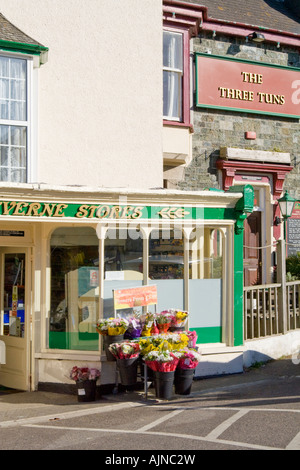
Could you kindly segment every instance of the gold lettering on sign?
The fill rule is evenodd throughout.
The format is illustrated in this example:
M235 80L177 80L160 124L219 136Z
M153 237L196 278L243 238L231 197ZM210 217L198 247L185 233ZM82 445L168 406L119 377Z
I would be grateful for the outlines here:
M263 78L262 74L253 73L247 72L241 72L241 73L243 77L243 82L253 83L262 84L263 82Z
M62 211L69 206L65 204L58 204L56 208L55 213L52 215L55 217L64 217L65 215Z
M29 216L33 215L34 216L39 216L38 210L39 211L41 207L41 204L39 203L32 203L28 205L30 206L29 207L27 212L26 215Z
M98 207L99 206L93 205L89 207L90 211L88 218L93 218L94 216L94 214L96 210Z
M78 211L75 216L79 218L86 217L88 214L88 210L89 206L87 205L83 205L79 207Z
M254 99L254 92L252 91L243 90L228 88L223 87L219 87L220 93L220 97L223 98L236 99L246 101L253 101Z
M131 217L131 214L129 212L134 210L134 207L130 206L126 206L123 211L122 215L123 216L121 217L126 219Z
M55 208L55 204L50 205L52 204L45 203L44 206L44 208L42 212L38 214L40 215L38 216L45 216L43 215L47 214L47 216L51 217L54 209Z
M16 203L15 209L13 213L13 215L26 215L22 212L19 211L22 210L22 208L26 208L28 205L28 203L21 202L17 202L19 203Z
M15 207L16 206L16 202L3 202L3 215L9 215L9 211Z
M104 218L108 216L110 212L110 207L108 205L104 205L99 207L96 213L96 217L100 218Z
M261 103L264 102L268 104L276 104L283 105L285 102L285 96L283 95L275 95L270 93L266 93L258 92L257 94L259 98L259 102Z
M142 206L140 207L135 207L133 212L131 216L132 219L140 218L142 216L142 212L143 208Z
M220 92L220 98L247 101L254 101L254 91L241 90L233 88L220 87L217 88ZM273 104L278 105L283 105L285 102L285 96L264 92L258 92L257 95L259 103ZM260 85L263 83L263 75L261 74L249 72L241 72L243 82Z

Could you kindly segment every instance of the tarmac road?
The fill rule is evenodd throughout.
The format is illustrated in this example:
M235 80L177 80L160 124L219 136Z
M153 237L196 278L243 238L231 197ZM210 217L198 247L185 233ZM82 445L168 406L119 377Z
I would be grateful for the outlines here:
M300 450L300 365L294 364L291 358L285 358L236 375L195 380L190 395L186 396L175 395L171 400L157 400L153 387L149 389L146 398L143 391L127 392L103 397L91 403L78 403L76 395L66 395L43 392L20 392L0 393L0 450L103 450L97 460L107 465L129 465L134 468L172 464L196 465L201 463L199 450Z

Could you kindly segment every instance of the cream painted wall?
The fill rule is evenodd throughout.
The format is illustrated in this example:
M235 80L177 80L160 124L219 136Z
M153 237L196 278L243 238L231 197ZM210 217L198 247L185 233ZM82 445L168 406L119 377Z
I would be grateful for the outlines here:
M162 140L162 0L0 0L0 12L11 22L27 34L49 48L48 62L39 69L38 164L37 181L55 185L81 185L111 187L125 187L145 189L162 186L163 171Z

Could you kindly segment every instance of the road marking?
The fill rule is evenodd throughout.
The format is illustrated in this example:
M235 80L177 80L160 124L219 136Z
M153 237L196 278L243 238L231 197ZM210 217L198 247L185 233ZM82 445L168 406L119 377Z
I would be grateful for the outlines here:
M216 439L226 430L233 424L238 420L249 412L249 410L245 409L241 409L243 410L240 410L234 415L223 422L212 431L205 437L208 439Z
M299 432L290 443L286 446L286 450L300 450L300 432Z
M76 410L68 412L58 413L49 415L45 415L28 418L17 419L10 421L5 421L0 423L0 428L3 428L19 426L23 426L27 424L34 423L42 422L57 419L67 419L75 417L85 416L108 412L117 411L121 409L128 409L128 407L133 407L144 406L144 403L125 402L127 403L120 403L112 405L103 406L99 407L87 408L80 410Z
M114 433L118 434L122 433L127 434L138 434L146 436L149 435L176 438L206 442L209 442L217 444L223 444L227 446L242 447L251 449L264 450L284 450L284 448L279 448L248 443L218 439L211 438L193 435L182 434L176 433L162 432L148 431L142 432L135 430L125 430L117 429L97 428L73 427L64 426L32 424L28 424L23 427L42 428L52 430L57 430L57 429L69 431L87 432Z
M156 420L149 424L144 426L136 431L136 432L140 432L142 433L149 430L150 429L175 416L185 410L181 409L177 409L167 415Z

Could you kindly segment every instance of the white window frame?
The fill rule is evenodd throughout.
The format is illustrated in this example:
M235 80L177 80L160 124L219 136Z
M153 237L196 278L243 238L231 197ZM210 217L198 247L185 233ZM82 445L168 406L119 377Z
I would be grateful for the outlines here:
M3 57L26 60L27 64L26 71L27 73L26 78L27 82L26 93L26 97L27 101L26 106L26 113L27 119L24 121L10 120L0 119L0 125L15 126L26 127L27 131L26 140L26 180L23 184L32 182L36 180L37 172L36 161L37 163L37 144L34 140L33 135L33 130L36 125L37 119L37 81L34 77L38 69L34 69L34 59L31 55L14 53L1 51L0 55ZM34 121L35 126L32 125ZM36 145L33 145L34 141Z
M178 122L182 122L183 118L183 87L184 65L184 38L183 33L176 31L172 31L165 29L163 31L163 35L168 34L174 35L181 36L181 49L182 59L181 57L182 64L182 68L166 67L163 63L163 72L170 72L176 74L179 85L178 90L178 94L179 116L163 115L163 119L166 120ZM165 100L165 95L163 98L163 103Z

